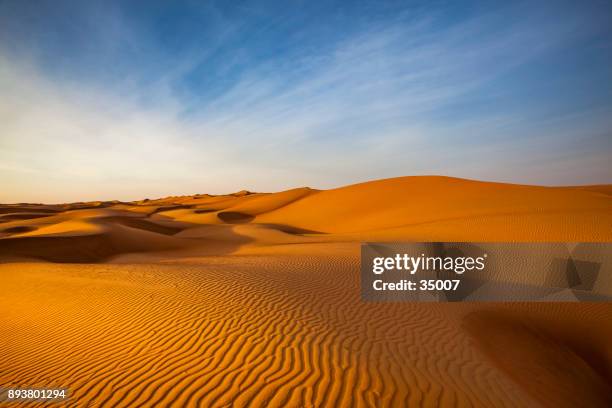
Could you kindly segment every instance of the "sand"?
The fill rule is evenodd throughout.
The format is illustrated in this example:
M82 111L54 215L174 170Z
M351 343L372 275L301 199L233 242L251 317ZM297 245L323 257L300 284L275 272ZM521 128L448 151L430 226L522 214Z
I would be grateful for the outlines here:
M406 177L359 184L332 190L297 189L271 194L241 192L224 196L201 195L132 202L102 202L61 205L0 205L0 386L59 386L71 388L73 406L513 406L611 406L612 400L612 305L604 303L446 304L390 303L362 303L359 288L359 243L363 241L430 240L519 241L610 241L612 237L612 203L610 186L540 187L479 182L443 177Z

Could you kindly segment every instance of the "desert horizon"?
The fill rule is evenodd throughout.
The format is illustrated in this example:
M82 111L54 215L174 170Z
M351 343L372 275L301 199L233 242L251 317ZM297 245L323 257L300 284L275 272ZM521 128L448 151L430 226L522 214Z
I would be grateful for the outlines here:
M48 202L38 201L34 200L30 201L15 201L11 202L7 201L0 203L0 205L58 205L81 204L104 203L134 203L150 201L157 201L171 199L188 197L205 196L213 197L220 196L237 196L251 194L272 194L297 189L309 189L315 191L330 190L387 179L394 179L408 177L444 178L486 183L551 188L567 188L586 189L594 191L598 190L605 193L609 190L612 183L559 184L547 184L512 182L505 181L457 177L439 174L421 174L417 175L408 175L389 177L378 179L370 179L352 182L342 186L338 186L327 188L323 188L316 186L305 185L276 191L261 191L257 189L247 188L239 189L233 192L219 193L212 193L208 192L200 193L170 194L160 194L149 197L141 197L133 200L113 198L88 200L75 200Z
M227 195L202 194L127 202L112 201L50 205L20 204L0 206L0 259L25 257L58 262L101 262L116 259L136 260L139 254L179 257L264 251L266 247L334 242L400 241L516 241L607 241L611 239L610 221L612 185L557 187L544 187L485 182L438 176L409 176L360 183L329 190L319 190L303 187L275 193L254 193L245 190Z
M513 182L497 181L482 179L474 179L444 175L426 174L428 175L407 175L353 182L346 185L329 188L321 188L314 186L298 186L291 188L272 192L266 191L260 191L253 189L240 189L236 191L227 193L200 193L169 195L159 195L152 198L146 197L134 200L107 199L103 200L78 200L62 202L40 202L36 201L22 202L8 202L0 203L0 205L10 206L29 205L54 206L68 206L68 209L72 205L127 204L152 205L178 199L178 200L192 198L208 198L224 196L227 197L231 196L238 197L257 194L261 195L280 194L288 191L301 190L305 190L316 192L330 190L334 190L372 183L379 182L403 179L421 180L445 180L453 182L461 182L476 183L522 187L530 187L546 189L571 189L586 190L608 194L612 188L612 183L579 184L557 185L535 184Z

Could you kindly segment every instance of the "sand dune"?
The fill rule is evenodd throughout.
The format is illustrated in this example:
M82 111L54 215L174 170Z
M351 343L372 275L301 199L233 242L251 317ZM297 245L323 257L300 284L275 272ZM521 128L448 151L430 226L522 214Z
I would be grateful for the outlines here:
M542 187L488 183L442 177L403 177L320 191L303 188L273 194L242 192L221 196L201 195L129 202L98 202L47 206L21 204L0 206L0 355L0 386L26 385L70 387L74 406L276 406L281 407L366 406L608 406L612 405L612 308L610 304L474 304L362 303L359 288L359 243L364 240L583 241L610 241L612 237L612 203L610 186Z
M610 237L611 203L609 198L588 190L528 186L481 182L443 177L405 177L376 181L320 192L258 217L259 222L280 222L303 228L333 233L361 233L402 228L408 234L411 228L419 229L423 225L434 225L443 231L466 226L463 233L467 241L485 230L489 230L488 236L495 240L495 233L501 239L524 239L528 236L537 234L540 239L553 240L562 233L580 234L586 240L595 240ZM584 221L592 225L591 219L602 217L608 222L593 229L584 227ZM511 220L505 228L492 228L487 225L490 219L495 223L498 219ZM384 238L384 234L377 233L377 238Z
M0 227L0 256L15 256L48 259L46 246L51 245L52 238L94 235L98 238L64 239L76 251L81 241L86 247L111 245L114 249L100 250L100 256L89 257L88 261L108 261L111 256L129 253L210 246L216 236L204 233L214 225L229 229L220 240L229 245L232 235L242 250L261 245L256 235L266 235L266 245L274 244L273 237L277 237L279 244L291 241L311 242L384 240L531 240L606 241L612 236L612 202L606 192L606 186L558 188L500 184L441 177L403 177L354 185L333 190L321 191L303 188L270 194L242 192L225 196L191 196L142 201L133 203L105 202L70 204L59 206L3 206ZM249 243L238 231L244 223L257 227L246 229ZM207 236L206 242L194 242L198 236ZM34 237L46 239L32 241ZM179 251L178 257L186 255Z

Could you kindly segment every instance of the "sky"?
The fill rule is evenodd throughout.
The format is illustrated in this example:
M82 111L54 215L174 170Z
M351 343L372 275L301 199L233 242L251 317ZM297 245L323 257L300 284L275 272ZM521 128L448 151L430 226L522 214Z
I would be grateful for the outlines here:
M0 202L65 202L95 200L126 200L201 193L221 194L241 190L278 191L296 187L330 188L380 178L431 174L526 184L564 185L612 183L612 3L608 1L519 1L515 2L373 1L40 1L0 0Z

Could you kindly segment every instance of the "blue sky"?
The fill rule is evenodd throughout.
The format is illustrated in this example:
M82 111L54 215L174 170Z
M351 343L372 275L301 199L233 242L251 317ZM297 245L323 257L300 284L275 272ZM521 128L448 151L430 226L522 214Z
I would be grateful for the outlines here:
M545 185L612 183L612 6L608 1L552 2L338 2L324 1L274 2L132 2L0 1L0 176L3 183L0 202L33 201L51 202L96 199L136 199L174 194L221 193L242 189L274 191L305 185L327 188L373 179L405 175L438 174L479 179Z

